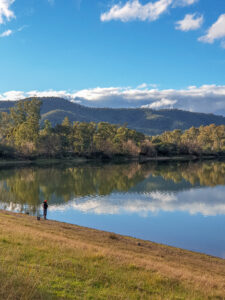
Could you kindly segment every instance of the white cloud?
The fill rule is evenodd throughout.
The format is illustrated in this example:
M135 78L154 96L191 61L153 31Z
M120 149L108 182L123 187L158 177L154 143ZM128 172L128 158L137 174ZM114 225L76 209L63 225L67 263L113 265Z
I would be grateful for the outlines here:
M6 20L8 21L15 17L14 12L10 9L11 5L16 1L14 0L0 0L0 24L3 24L5 21Z
M203 19L203 15L197 16L197 14L195 13L193 14L187 14L184 18L184 19L177 22L176 23L176 27L174 27L178 30L185 31L196 30L200 28L202 26L204 18Z
M221 39L225 38L225 14L222 14L214 24L210 27L205 35L199 38L199 41L206 43L210 43L210 44L214 43L215 40ZM223 44L223 41L222 42Z
M159 18L161 14L165 13L169 7L172 3L173 0L159 0L153 3L154 2L149 2L144 5L143 5L137 0L127 1L123 6L121 3L113 6L111 8L108 12L103 13L101 16L101 21L121 20L121 21L125 22L134 20L149 21L153 21Z
M20 32L26 28L30 26L26 25L22 25L24 26L19 27L16 31Z
M158 85L156 84L151 84L143 83L137 86L138 89L143 89L151 87L152 88L157 88Z
M8 30L4 31L1 35L0 33L0 38L7 37L12 35L17 32L21 32L24 28L29 27L25 25L15 30Z
M24 92L20 91L8 91L10 92L6 92L1 95L0 93L0 100L8 100L15 101L20 99L24 99L25 97L25 96Z
M164 98L159 101L154 102L150 104L140 106L143 108L157 109L169 107L170 108L174 107L172 106L177 103L177 100L173 100Z
M174 6L188 6L198 2L200 0L175 0L174 2Z
M51 90L47 91L37 91L33 90L35 91L30 91L24 94L25 97L58 97L68 99L70 100L71 98L71 94L66 92L67 91L55 91Z
M168 11L169 7L186 6L192 5L199 0L160 0L153 2L149 2L145 4L141 4L139 0L128 0L125 4L119 3L114 5L106 12L102 14L100 18L102 22L114 20L119 20L125 22L134 20L149 21L154 21L158 19L162 14Z
M11 30L8 30L4 31L4 32L0 34L0 38L5 37L7 37L13 34L13 31Z
M218 114L225 115L225 85L220 86L214 85L204 85L199 87L191 86L185 89L176 90L174 89L161 90L157 88L143 87L136 88L124 87L111 87L103 88L99 87L91 89L85 89L73 92L48 90L49 91L30 91L26 92L18 91L12 91L0 94L0 100L16 100L23 99L27 97L59 97L88 106L95 107L110 107L119 108L126 107L131 108L144 106L150 108L163 108L172 106L175 108L192 111Z
M148 85L145 83L144 83L140 85L136 88L142 89L143 88L147 88Z

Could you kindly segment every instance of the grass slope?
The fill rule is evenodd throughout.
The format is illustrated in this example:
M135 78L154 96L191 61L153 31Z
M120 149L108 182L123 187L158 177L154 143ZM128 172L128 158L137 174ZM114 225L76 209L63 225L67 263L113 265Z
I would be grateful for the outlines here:
M140 240L58 222L48 221L38 221L33 217L0 211L0 299L125 299L224 299L225 291L225 260Z
M80 105L61 98L52 98L39 98L43 103L41 110L42 118L42 123L47 117L54 126L56 123L60 123L67 115L71 121L99 122L104 121L109 123L122 125L126 123L129 128L151 135L159 134L167 130L181 129L184 130L193 126L198 127L202 125L206 126L213 123L217 125L225 124L225 117L210 114L196 113L174 109L160 110L157 111L149 109L140 109L142 108L130 109L93 108ZM10 101L0 101L0 111L9 111L10 107L14 106L16 102Z

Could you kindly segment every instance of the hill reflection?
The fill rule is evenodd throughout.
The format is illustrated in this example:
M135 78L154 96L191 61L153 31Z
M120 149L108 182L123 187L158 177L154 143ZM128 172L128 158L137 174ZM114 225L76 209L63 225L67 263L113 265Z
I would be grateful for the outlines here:
M0 171L0 189L1 193L0 208L14 210L23 212L29 210L34 215L43 199L48 199L50 204L51 210L60 210L75 209L84 212L99 214L117 214L125 211L128 213L138 213L144 215L161 211L186 211L192 214L197 213L208 215L225 214L225 202L224 198L225 186L225 162L217 161L207 161L201 162L168 162L141 164L136 163L124 164L83 165L67 168L60 167L40 168L34 167L3 170Z

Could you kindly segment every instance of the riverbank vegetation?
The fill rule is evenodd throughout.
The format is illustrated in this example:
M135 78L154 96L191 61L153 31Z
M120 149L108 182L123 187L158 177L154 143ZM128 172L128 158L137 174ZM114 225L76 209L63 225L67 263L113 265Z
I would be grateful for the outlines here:
M224 278L225 274L225 260L166 246L109 233L52 221L37 221L34 217L6 212L0 212L1 225L0 230L0 299L7 299L130 299L223 299L225 292Z
M9 113L5 112L1 112L0 117L0 158L38 158L43 157L47 158L76 157L80 156L92 158L108 158L117 156L132 157L141 157L177 156L182 155L207 156L212 155L217 156L221 156L225 155L225 125L217 126L213 124L208 126L202 126L198 128L193 127L185 131L177 130L165 132L160 135L150 137L131 129L128 129L126 126L114 125L104 122L96 123L74 122L72 125L67 116L62 123L52 127L51 123L46 119L43 126L40 126L41 117L40 112L41 102L34 98L33 100L19 101L15 107L11 108Z

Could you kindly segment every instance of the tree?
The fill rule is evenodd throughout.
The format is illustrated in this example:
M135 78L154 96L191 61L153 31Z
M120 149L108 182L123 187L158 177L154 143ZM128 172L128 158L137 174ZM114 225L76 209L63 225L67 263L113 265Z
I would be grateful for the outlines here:
M80 154L84 153L85 154L89 154L93 152L94 150L94 135L96 132L96 124L92 122L91 123L79 122L75 122L73 126L73 148L75 152Z
M9 114L11 120L9 128L8 136L8 140L13 144L21 151L24 153L31 153L35 151L38 143L39 137L40 125L39 123L41 118L40 113L41 101L35 99L32 100L27 100L18 102L17 105L10 110L10 116Z
M110 155L115 152L114 145L114 137L117 131L118 126L110 124L106 122L101 122L97 124L97 130L94 135L93 139L96 150L101 152L105 152L105 153Z

